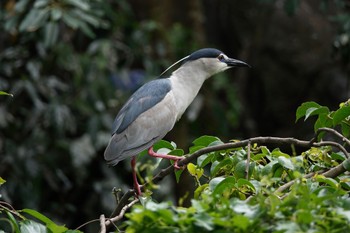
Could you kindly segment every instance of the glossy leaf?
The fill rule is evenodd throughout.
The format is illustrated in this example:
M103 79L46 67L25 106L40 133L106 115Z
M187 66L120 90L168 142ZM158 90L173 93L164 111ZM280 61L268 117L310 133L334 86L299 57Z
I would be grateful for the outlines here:
M13 95L3 91L0 91L0 95L7 95L13 97Z
M216 141L220 141L220 139L216 137L212 136L204 135L206 136L202 136L196 139L192 142L194 145L195 146L202 146L206 147L210 145L212 143Z
M236 184L236 180L235 177L228 177L224 179L217 184L213 192L213 194L214 196L219 195L221 195L225 190L234 188Z
M45 226L36 222L30 220L26 220L21 222L20 223L20 232L23 233L47 233L47 230ZM60 231L56 233L60 233L62 231Z
M255 187L251 182L246 179L241 178L237 180L237 187L239 188L243 186L247 186L251 188L252 190L256 191Z
M216 176L218 172L222 169L229 169L232 165L232 160L229 158L225 158L225 159L217 163L213 163L211 169L210 174L211 172L211 176Z
M338 124L346 118L348 118L350 115L350 106L345 106L340 108L336 111L335 112L333 116L333 125L337 125Z
M236 164L235 168L234 169L234 175L236 178L237 179L242 178L246 178L246 172L247 160L243 160ZM249 164L248 176L251 177L253 172L254 172L255 164L253 161L250 161Z
M45 31L44 38L44 43L46 47L50 47L54 45L57 42L59 30L58 28L58 24L57 24L53 22L48 22L44 27L44 33Z
M202 168L204 167L211 162L214 156L214 153L208 153L210 154L205 154L197 158L197 162L198 166L202 167Z
M49 229L53 232L58 233L62 233L67 231L68 229L64 226L60 226L54 223L54 222L44 215L35 210L29 209L23 209L22 212L26 213L39 220L43 222L47 227ZM26 227L29 229L27 225ZM32 225L31 226L32 228ZM22 230L22 227L21 228Z
M295 169L293 162L291 161L292 160L283 156L279 156L281 157L278 157L278 162L284 167L288 169L293 170Z
M4 180L1 176L0 179L0 185L4 184L6 181L7 180Z
M297 122L300 118L305 117L304 121L305 120L307 119L311 116L318 114L324 113L328 113L329 111L329 109L320 105L315 102L306 102L297 108L296 115L296 120Z
M190 174L191 175L197 177L197 179L200 179L204 172L205 171L201 168L198 168L197 166L192 163L189 163L187 166L188 171Z
M212 179L211 179L209 183L209 187L211 191L214 191L217 185L223 180L224 180L224 177L216 177Z
M194 199L198 199L204 190L209 187L209 184L204 184L200 186L195 190L194 195Z

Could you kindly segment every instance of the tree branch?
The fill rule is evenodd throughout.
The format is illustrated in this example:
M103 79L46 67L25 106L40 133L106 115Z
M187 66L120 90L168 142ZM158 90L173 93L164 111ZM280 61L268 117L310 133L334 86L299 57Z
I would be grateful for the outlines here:
M118 220L122 219L126 211L139 201L139 199L136 199L132 201L128 204L123 207L120 212L119 215L116 216L112 218L107 219L107 221L105 221L105 226L107 226L107 227L111 224L118 221Z
M350 140L345 137L337 131L331 128L327 128L326 127L322 128L319 128L316 133L316 139L318 135L322 132L327 132L331 133L339 138L349 146L350 146Z

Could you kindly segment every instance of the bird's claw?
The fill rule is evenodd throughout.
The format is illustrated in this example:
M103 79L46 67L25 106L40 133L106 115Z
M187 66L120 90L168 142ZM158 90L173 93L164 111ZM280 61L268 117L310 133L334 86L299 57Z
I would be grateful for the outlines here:
M185 165L181 166L178 165L178 162L182 160L184 158L179 158L178 160L174 160L174 165L173 165L175 170L182 170L186 168L186 166Z

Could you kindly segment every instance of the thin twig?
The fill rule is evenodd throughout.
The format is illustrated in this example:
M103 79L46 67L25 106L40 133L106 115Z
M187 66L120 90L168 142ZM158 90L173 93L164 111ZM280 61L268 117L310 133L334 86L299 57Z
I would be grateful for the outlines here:
M246 179L249 180L249 175L250 161L251 147L251 143L252 142L248 141L247 150L247 159L245 171Z
M110 224L119 220L122 219L126 211L139 201L139 199L136 199L134 200L128 204L123 207L120 212L119 215L116 216L112 218L107 219L105 222L105 226L109 226Z
M344 147L338 143L330 141L322 141L324 142L314 143L317 144L317 147L326 146L330 146L335 147L342 151L346 157L347 158L349 158L349 154L348 153Z
M106 233L106 227L105 220L105 216L102 214L100 217L100 225L101 229L100 227L100 233Z
M323 130L323 132L327 132L331 133L336 136L338 137L344 142L348 145L350 146L350 140L345 137L337 131L331 128L327 128L326 127L322 128L319 128L316 133L316 138Z
M293 185L296 181L296 179L295 179L293 180L292 180L279 187L275 192L277 194L281 193ZM303 175L303 178L310 178L316 174L316 172L312 172L308 174L307 173L304 177ZM322 174L322 171L321 172Z

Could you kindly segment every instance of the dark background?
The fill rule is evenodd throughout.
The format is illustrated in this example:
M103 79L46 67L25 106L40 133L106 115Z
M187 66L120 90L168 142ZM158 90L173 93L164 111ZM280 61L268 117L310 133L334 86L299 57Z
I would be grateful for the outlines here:
M139 0L99 1L61 1L4 0L0 4L0 90L10 92L14 97L0 96L0 176L8 181L0 188L1 199L10 203L17 209L33 208L49 216L59 223L66 223L71 229L102 214L109 215L116 204L110 190L114 187L121 188L125 191L132 185L128 160L113 168L108 168L103 159L103 152L110 136L110 129L115 115L131 93L148 80L153 79L174 62L200 48L213 47L220 49L229 56L245 61L251 65L252 69L234 69L218 75L207 81L194 105L190 107L191 117L183 116L181 120L166 137L186 151L194 139L202 135L215 135L224 141L260 136L295 137L308 140L313 134L312 121L295 123L295 112L300 103L313 100L334 110L349 97L349 46L350 26L349 1L248 0L244 1L229 0L213 1L209 0L143 1ZM171 177L165 180L158 189L153 190L155 199L176 201L185 194L195 182L185 175L176 189ZM143 176L147 174L146 168L156 162L143 160L145 166L140 166ZM84 230L94 232L94 226L90 226Z

